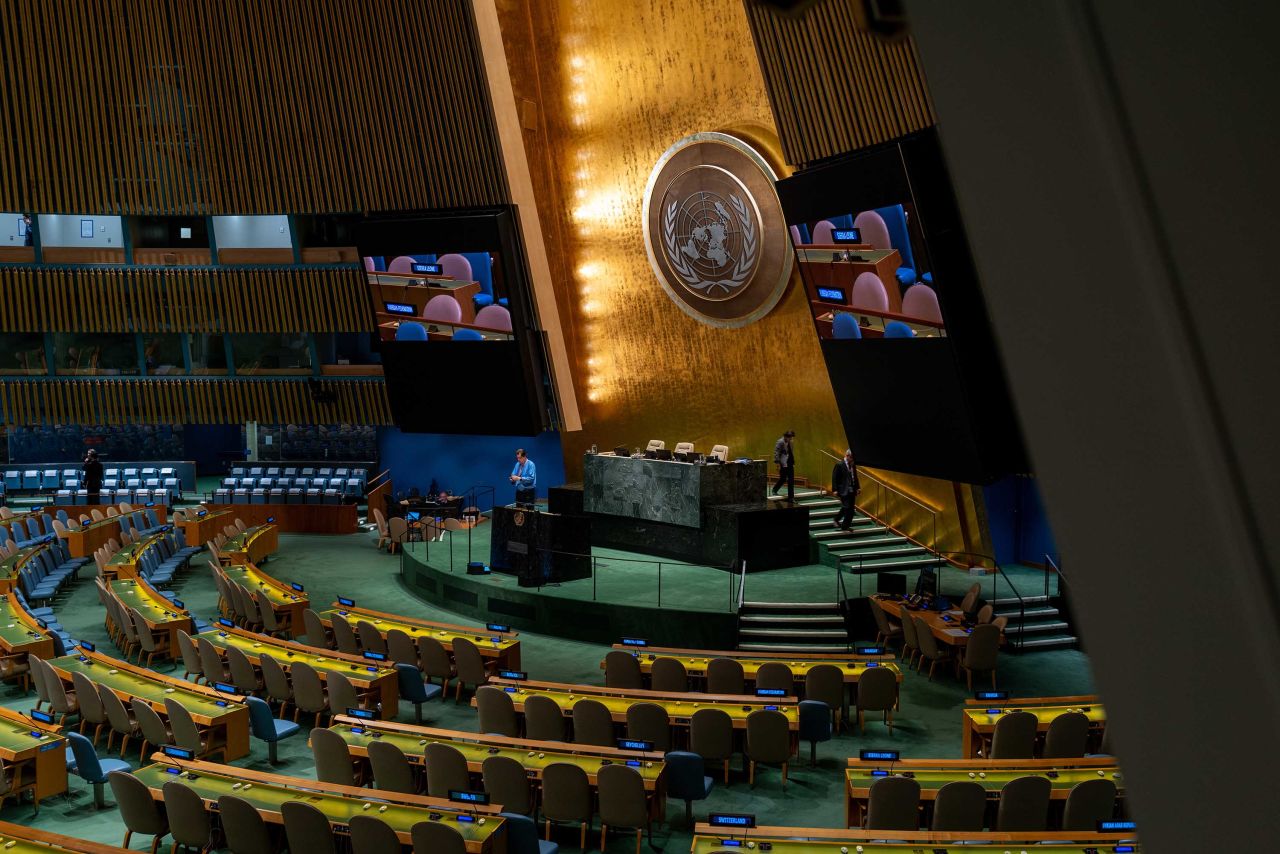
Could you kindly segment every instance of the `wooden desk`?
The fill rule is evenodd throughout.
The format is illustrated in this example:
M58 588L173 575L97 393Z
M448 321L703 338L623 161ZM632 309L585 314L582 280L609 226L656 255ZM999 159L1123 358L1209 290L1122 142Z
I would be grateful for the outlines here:
M442 294L454 297L462 309L461 320L465 323L471 323L475 316L474 299L481 291L479 281L465 281L442 276L430 276L423 274L393 274L382 272L368 273L370 284L374 294L376 312L384 313L384 303L389 302L412 305L416 316L421 316L427 302L432 298ZM424 283L411 285L411 281Z
M1099 736L1106 723L1105 710L1096 695L1076 695L1063 697L1017 698L996 701L967 699L962 713L962 757L975 757L984 740L991 735L1001 714L1013 711L1025 711L1036 715L1038 732L1045 733L1052 722L1059 714L1075 711L1083 712L1090 721L1090 729ZM999 713L989 714L988 709L1000 709Z
M315 669L323 682L330 671L342 673L352 682L358 694L379 703L387 715L394 717L398 712L398 675L394 667L377 667L364 658L269 637L222 624L197 636L208 641L221 652L232 645L240 649L253 664L258 665L262 654L271 655L287 672L295 663L306 663Z
M787 718L789 730L798 731L798 706L795 698L761 698L751 695L724 695L689 693L669 693L635 689L615 689L606 687L535 681L515 681L492 677L487 684L515 690L510 692L517 714L523 714L524 699L535 694L546 696L555 701L567 718L571 718L573 704L582 699L598 700L608 708L615 722L625 723L629 707L640 702L659 704L668 712L672 726L686 728L693 713L702 708L716 708L725 711L731 718L734 728L745 730L748 715L767 706L775 707ZM472 705L477 705L473 696Z
M186 543L190 546L203 545L210 541L228 525L234 522L235 516L231 509L209 510L204 516L196 516L191 511L187 511L185 520L174 523L183 531Z
M37 807L41 799L66 792L68 788L65 752L67 742L59 733L59 726L35 721L7 708L0 708L0 757L14 769L15 791L31 790Z
M327 628L331 626L333 615L338 614L348 619L354 629L360 620L370 621L384 638L390 629L399 629L415 639L426 636L438 640L452 656L453 640L462 637L473 641L484 659L490 660L500 669L519 670L521 661L520 643L517 632L494 633L482 627L453 625L447 623L415 619L353 606L344 609L335 602L332 607L318 615Z
M898 681L902 682L902 674L896 662L897 656L891 653L875 655L856 655L852 653L811 654L800 657L784 653L751 653L739 651L718 651L655 647L638 648L615 644L611 649L640 654L636 657L642 673L650 675L655 659L670 658L680 661L689 677L705 677L709 661L716 658L728 658L736 661L742 666L746 682L754 682L760 666L766 663L783 663L791 669L797 684L803 684L809 671L814 667L824 664L838 667L846 684L856 684L869 665L885 667L896 672ZM600 669L605 670L605 662L602 658Z
M180 656L177 634L180 630L194 635L194 622L190 612L160 594L139 575L131 578L118 578L106 582L109 593L123 605L139 612L152 632L167 636L169 660L177 660Z
M47 660L54 657L55 648L53 638L49 631L40 627L35 618L21 606L16 596L8 594L0 594L0 646L7 655L24 654Z
M209 731L210 747L225 746L225 760L230 761L250 755L248 706L243 704L243 697L219 692L210 687L179 679L96 652L81 652L54 659L49 662L64 683L72 687L72 673L79 672L93 682L110 690L126 704L134 698L144 699L163 719L167 720L166 698L179 702L189 711L198 726Z
M959 608L943 612L928 610L907 610L906 612L916 618L922 619L929 625L933 635L937 640L958 650L967 645L970 633L961 624L963 613ZM872 605L880 607L885 613L896 620L901 621L904 609L900 600L881 598L873 596L868 599ZM1004 644L1005 638L1002 631L1000 642Z
M7 593L19 586L21 570L26 566L27 562L33 558L41 551L48 548L48 544L40 544L21 549L12 555L0 562L0 593Z
M976 782L986 790L989 800L996 801L1004 785L1016 778L1024 776L1047 776L1051 785L1050 796L1052 800L1065 801L1074 785L1088 780L1102 778L1113 779L1123 797L1122 775L1114 757L1095 758L1007 760L961 759L957 760L939 759L900 760L890 763L849 758L846 774L846 825L861 828L871 785L886 772L897 774L910 773L920 785L920 799L925 802L932 802L941 788L952 781Z
M371 815L389 823L403 844L411 845L411 828L418 823L433 820L449 821L463 836L467 851L473 854L505 854L506 832L499 805L468 805L463 807L443 799L326 783L206 762L181 762L183 774L175 763L160 754L154 754L154 762L133 773L147 785L157 803L163 801L163 784L176 781L195 790L209 808L226 794L241 797L256 807L269 824L283 825L280 807L283 803L301 800L318 808L329 820L335 834L347 834L350 819L358 815ZM464 822L461 817L477 819Z
M228 577L251 591L256 591L262 595L270 605L281 625L289 630L290 634L299 634L304 623L303 612L311 606L305 592L295 591L291 585L285 584L265 573L253 563L225 565L222 570Z
M159 542L164 537L164 533L156 533L146 537L122 548L118 551L103 565L102 578L109 581L119 578L135 578L141 574L139 567L143 554L152 546Z
M0 849L5 850L6 854L56 854L56 852L77 852L77 854L122 854L129 850L21 825L0 821Z
M75 528L68 527L66 534L62 538L66 544L69 554L73 557L91 557L95 551L105 545L113 538L118 538L120 531L119 516L115 516Z
M343 738L354 756L366 758L374 732L379 733L378 741L398 747L412 765L424 766L426 744L442 743L459 750L467 760L469 771L477 776L482 773L484 761L491 756L503 756L514 759L524 767L528 778L540 787L543 770L549 765L562 762L577 765L587 773L589 783L594 789L600 768L607 764L630 763L642 777L646 792L658 795L653 800L655 818L661 818L665 788L664 777L665 763L651 755L605 747L542 741L446 730L386 721L371 722L338 715L328 727ZM353 732L353 728L364 732Z
M889 301L888 310L896 314L901 312L902 293L896 277L896 271L902 264L901 254L895 249L885 250L854 249L846 246L809 246L796 247L808 297L811 301L821 299L816 288L832 286L844 289L847 297L851 297L853 283L858 276L867 272L875 274L883 283ZM849 251L852 256L861 260L834 260L833 255Z
M950 845L963 854L1009 854L1012 848L1032 851L1036 854L1081 854L1109 850L1113 844L1135 840L1133 833L1048 832L1035 833L899 831L873 831L843 828L808 828L777 826L762 826L747 830L714 827L698 822L690 854L711 854L725 849L722 839L738 840L735 847L749 841L758 846L762 840L772 843L772 854L846 854L856 847L864 854L920 854L927 848L937 849L938 845ZM890 843L882 841L887 835L898 841Z
M255 526L275 524L281 533L295 533L349 534L357 532L358 509L356 504L208 504L211 510L232 510L232 519L239 518L248 525ZM274 523L268 523L268 518L274 518Z
M265 562L269 555L279 550L279 528L274 524L256 524L226 541L219 549L219 559L234 565L250 563L257 564Z
M484 340L513 340L515 334L510 331L490 328L464 322L448 323L441 321L430 321L420 318L395 316L379 312L377 318L381 340L394 340L401 322L415 322L427 327L428 341L443 341L452 340L454 331L461 329L468 329L479 333Z

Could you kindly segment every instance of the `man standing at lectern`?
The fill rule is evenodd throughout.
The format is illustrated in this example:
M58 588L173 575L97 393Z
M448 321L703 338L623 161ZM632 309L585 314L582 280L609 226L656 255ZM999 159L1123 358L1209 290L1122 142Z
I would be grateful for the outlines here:
M794 431L788 430L775 442L774 459L779 468L779 476L772 491L772 495L777 495L784 484L788 487L787 501L794 504L794 469L795 465L793 439L795 435Z
M835 520L835 526L843 530L851 529L855 508L856 498L860 488L852 451L847 449L843 460L835 464L832 475L832 491L841 500L841 509Z
M533 505L536 500L536 468L534 463L528 459L524 449L516 449L516 463L508 480L516 487L515 502L519 505Z

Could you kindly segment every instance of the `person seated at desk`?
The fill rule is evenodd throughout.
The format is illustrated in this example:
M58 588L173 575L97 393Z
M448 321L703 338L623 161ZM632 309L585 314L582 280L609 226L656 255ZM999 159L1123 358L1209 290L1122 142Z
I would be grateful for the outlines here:
M536 468L533 461L529 460L524 449L520 448L516 452L516 462L508 481L516 486L515 503L519 505L533 505L536 501Z

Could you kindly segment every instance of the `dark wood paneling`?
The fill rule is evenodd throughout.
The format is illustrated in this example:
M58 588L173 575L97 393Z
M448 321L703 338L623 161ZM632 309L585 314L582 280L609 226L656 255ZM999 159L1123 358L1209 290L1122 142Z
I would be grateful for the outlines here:
M44 0L0 6L0 210L99 213L262 213L349 211L489 205L509 201L469 0L296 0L94 0Z
M4 426L29 426L43 424L123 425L128 424L234 424L252 420L268 423L387 425L392 423L383 381L319 379L313 387L308 380L256 381L233 379L95 379L65 379L54 381L10 380L0 381L0 423ZM312 398L312 391L318 389L331 393L333 403L317 404Z
M357 532L358 513L356 504L327 505L321 504L222 504L206 503L211 513L229 509L249 527L270 524L276 524L282 533L347 534Z
M798 17L785 16L753 0L744 1L786 158L790 163L801 165L874 145L932 126L936 121L914 42L909 38L891 42L860 30L851 0L821 0Z
M211 333L368 331L373 323L364 271L353 268L280 269L166 268L32 268L0 269L0 332L198 332Z

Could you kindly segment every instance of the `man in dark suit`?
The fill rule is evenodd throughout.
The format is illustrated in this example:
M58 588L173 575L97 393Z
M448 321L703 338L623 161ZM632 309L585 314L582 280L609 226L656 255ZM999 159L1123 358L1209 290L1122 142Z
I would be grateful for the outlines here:
M97 451L89 448L85 457L82 470L84 486L88 493L87 504L94 505L100 503L100 494L104 477L104 467L98 459Z
M779 475L772 492L776 496L785 483L787 489L787 501L794 503L794 469L795 465L793 439L795 435L794 431L788 430L775 442L774 461L779 466Z
M832 491L841 500L841 509L835 520L835 526L843 530L850 530L854 514L856 500L860 486L852 451L847 449L843 460L835 464L832 474Z

